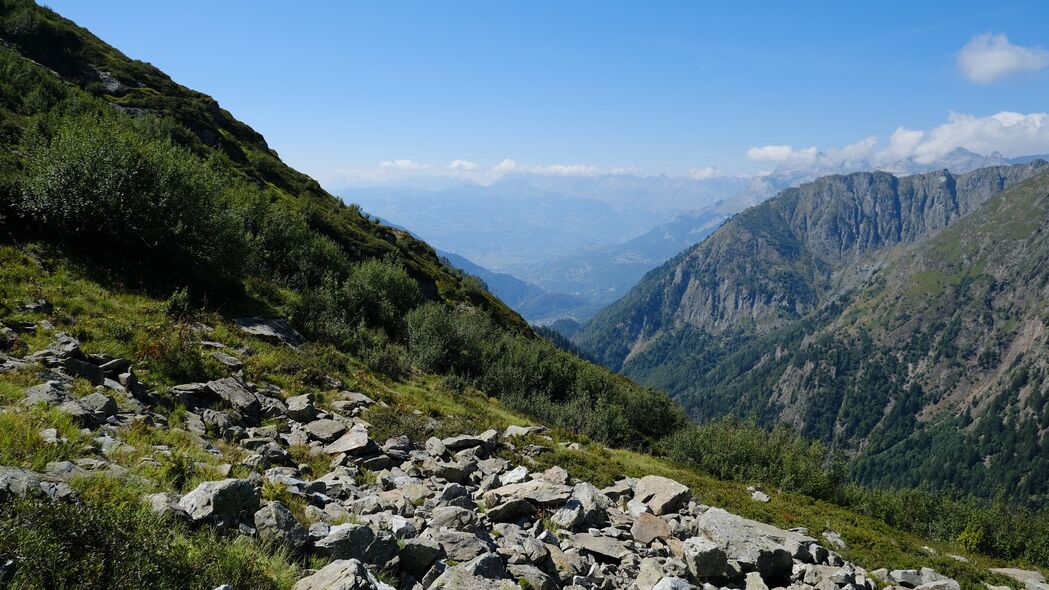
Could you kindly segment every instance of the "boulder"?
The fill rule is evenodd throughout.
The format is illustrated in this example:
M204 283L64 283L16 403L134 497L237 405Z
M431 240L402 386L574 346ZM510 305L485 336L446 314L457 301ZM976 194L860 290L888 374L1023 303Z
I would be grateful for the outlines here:
M992 568L991 571L1014 579L1022 584L1029 590L1049 590L1049 585L1046 584L1046 578L1040 573L1036 571L1016 568Z
M363 563L355 559L336 560L311 575L301 579L293 586L291 590L375 590L380 587L378 580L367 571Z
M105 375L102 369L88 362L74 358L65 358L62 363L63 367L68 374L75 377L79 377L88 380L93 386L102 385L105 379Z
M487 507L491 508L515 498L527 500L540 507L551 508L559 506L567 501L571 497L573 490L569 487L556 485L540 480L533 480L525 482L503 486L488 491L484 495L484 501Z
M110 397L97 391L78 400L80 406L92 413L97 420L103 421L107 418L116 414L119 409L115 401Z
M528 588L536 590L557 590L559 586L552 577L534 565L524 564L511 564L508 568L509 574L518 584L519 588Z
M638 481L635 490L635 499L647 504L654 514L658 516L675 512L686 506L691 497L691 493L687 487L673 480L664 477L648 475Z
M422 538L428 538L438 543L448 558L460 563L468 561L480 555L494 551L495 547L488 538L483 538L474 533L447 529L439 529L429 528L423 533Z
M49 405L59 405L70 398L65 384L60 381L53 380L27 388L25 398L22 403L27 406L32 406L43 403Z
M434 509L431 513L429 521L429 526L435 528L445 528L462 531L469 531L475 529L478 523L477 513L473 510L468 509L457 506L442 506Z
M552 520L564 529L573 530L583 527L601 527L606 525L608 521L607 511L613 505L611 500L590 483L582 482L574 486L571 498L552 516Z
M312 421L306 424L304 428L311 438L318 440L324 443L331 443L347 432L347 427L341 422L329 419L321 419ZM366 430L364 434L367 438Z
M180 500L179 505L187 514L193 522L208 522L221 529L234 527L239 522L250 521L252 515L258 510L260 502L258 492L254 484L247 480L228 479L219 481L207 481L200 484Z
M536 515L537 510L533 504L523 499L515 498L489 509L485 514L491 522L501 523L510 522L514 522L522 518L526 518L530 519Z
M235 377L226 378L212 381L206 384L206 390L223 401L233 409L246 416L258 416L261 411L261 405L256 395L239 379Z
M693 537L684 541L682 558L690 574L697 579L715 578L724 575L728 564L727 557L724 551L712 541L698 537Z
M318 410L312 400L312 396L308 394L291 397L286 400L287 412L287 416L293 420L303 423L307 423L316 419L318 415Z
M243 368L244 364L240 359L226 353L219 351L213 351L210 355L212 358L232 371L238 371Z
M283 545L294 551L300 550L309 540L308 532L282 503L274 501L261 508L254 514L254 523L258 534L261 539Z
M641 513L634 521L630 530L631 534L635 541L646 545L657 539L668 539L671 535L669 525L661 518L649 513Z
M375 539L375 532L370 527L349 523L331 526L327 535L320 540L315 542L314 546L317 553L336 559L365 559L368 548Z
M417 579L422 579L436 560L444 557L445 553L438 543L434 539L420 538L405 541L399 552L400 564L401 569Z
M663 576L652 588L652 590L693 590L698 588L685 579L673 576Z
M325 447L324 452L330 454L346 453L348 455L358 456L372 454L377 452L378 448L375 442L369 438L367 430L359 428L354 428L345 433L341 437Z
M273 343L286 344L294 346L302 344L305 340L290 324L287 320L282 318L272 319L267 319L256 317L243 317L234 320L235 324L244 332L263 339Z
M783 544L789 536L794 534L771 526L742 518L719 509L710 509L697 519L697 529L704 534L726 553L727 558L738 562L748 571L757 570L766 580L779 582L792 574L793 558Z

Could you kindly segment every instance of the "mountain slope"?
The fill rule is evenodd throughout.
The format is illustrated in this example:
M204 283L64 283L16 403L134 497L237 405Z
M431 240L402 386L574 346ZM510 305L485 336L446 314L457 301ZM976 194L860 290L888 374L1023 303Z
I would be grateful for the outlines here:
M947 434L959 419L973 427L975 418L1004 419L1005 408L994 405L1012 385L991 378L1011 373L1019 351L1037 351L1041 311L1033 303L1041 289L1032 280L1032 261L1049 258L1035 231L1044 217L1038 196L1046 178L1043 160L1021 166L988 168L957 176L944 172L901 178L878 172L830 177L790 190L735 217L707 240L649 274L627 297L601 313L573 339L597 358L645 383L666 388L698 419L724 414L755 415L768 424L783 421L859 455L855 474L870 482L911 485L927 479L937 485L957 484L990 495L1001 485L1017 495L1045 494L1045 478L1018 466L1017 452L1046 453L1041 436L1023 439L995 432L986 444L999 446L1001 468L977 469L972 459L980 445ZM1000 342L965 333L973 326L986 326L994 311L980 307L1022 295L1024 303L1014 303L1000 325L1027 335L1012 356L1005 353L1015 336L999 334ZM980 223L979 235L1019 236L1021 242L972 241L965 231ZM934 266L982 260L972 276ZM917 448L938 463L914 460ZM974 406L958 404L973 389ZM1006 217L995 208L1016 201ZM906 252L921 261L904 264ZM1005 432L1025 432L1018 423Z
M34 119L58 106L91 97L104 101L119 111L138 119L160 118L170 140L202 158L222 161L215 165L267 190L305 217L312 229L332 240L355 260L392 257L404 266L430 298L465 302L458 278L441 264L431 247L403 232L376 224L322 189L316 181L284 164L259 133L232 116L211 97L178 84L152 65L128 58L87 31L50 10L36 6L32 1L6 0L0 6L0 34L5 74L4 99L0 107L5 132L0 137L0 170L17 170L21 165L17 144ZM487 308L504 324L527 331L524 321L496 299L479 293L470 302ZM64 108L67 113L83 107Z

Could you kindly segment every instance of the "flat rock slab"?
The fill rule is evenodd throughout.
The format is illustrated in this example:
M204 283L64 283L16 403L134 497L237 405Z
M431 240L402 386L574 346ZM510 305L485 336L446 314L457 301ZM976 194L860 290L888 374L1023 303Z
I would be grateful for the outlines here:
M354 428L345 433L337 440L324 448L325 453L332 454L345 453L351 455L365 455L374 452L378 449L377 445L370 439L366 430Z
M247 333L275 343L281 343L296 346L305 342L304 337L293 328L287 320L282 318L268 319L257 317L244 317L233 320L242 331Z
M527 500L541 507L548 508L557 507L564 503L571 497L572 491L570 487L553 484L540 480L533 480L504 486L487 491L484 496L485 503L488 507L492 508L514 498Z
M570 543L575 547L593 554L597 559L618 563L629 551L623 543L610 537L595 536L588 533L579 533L569 537Z
M343 435L347 432L347 428L343 423L329 419L321 419L310 422L305 425L304 429L311 437L326 443L331 443ZM365 438L367 434L365 430Z

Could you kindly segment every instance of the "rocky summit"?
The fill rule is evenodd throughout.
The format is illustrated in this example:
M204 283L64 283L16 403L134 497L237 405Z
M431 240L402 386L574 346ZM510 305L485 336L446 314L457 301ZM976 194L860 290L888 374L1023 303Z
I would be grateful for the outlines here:
M219 441L240 447L246 477L204 481L186 494L156 493L142 499L151 510L199 527L209 527L223 535L252 537L328 565L304 572L293 590L360 589L611 589L662 590L690 588L876 590L875 576L843 559L828 540L815 539L804 529L783 530L706 505L687 486L663 476L624 477L604 489L572 478L559 466L536 470L535 463L516 465L501 456L518 450L523 436L553 441L541 428L512 426L504 430L431 438L418 448L402 435L378 442L369 435L372 426L358 416L377 402L362 394L343 390L330 405L343 411L321 410L308 395L289 397L278 386L250 383L237 374L211 382L178 384L169 389L186 409L185 426L201 449L214 452ZM80 501L68 481L85 473L121 479L128 471L113 460L131 448L120 439L134 423L169 428L156 406L171 402L163 394L136 379L133 364L126 360L84 354L77 339L59 332L47 348L7 361L16 367L42 362L47 379L25 390L25 404L48 404L69 415L95 441L77 461L49 463L41 473L17 467L0 467L0 495L70 503ZM958 583L927 568L878 572L878 578L905 589L956 590ZM310 479L289 452L296 443L329 466L327 472ZM97 373L101 376L92 393L78 397L71 390L75 378ZM298 517L280 499L263 499L265 489L306 506Z

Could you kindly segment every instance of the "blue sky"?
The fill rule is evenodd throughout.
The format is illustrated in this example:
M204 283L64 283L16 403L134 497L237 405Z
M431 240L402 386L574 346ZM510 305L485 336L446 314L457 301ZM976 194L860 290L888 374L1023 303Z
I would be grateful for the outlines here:
M1049 119L1026 116L1049 111L1048 2L778 2L774 3L466 2L170 2L52 0L47 5L86 27L128 55L157 65L179 82L206 93L262 133L285 160L334 188L347 184L367 184L421 174L485 178L510 169L589 173L621 169L646 174L719 174L753 173L870 138L861 150L885 150L898 127L924 132L920 141L998 149L1011 156L1049 146ZM1021 114L1023 128L996 120L988 128L984 118L1005 111ZM975 117L940 131L952 112ZM971 59L963 65L958 56L968 44ZM905 147L900 154L938 148Z

